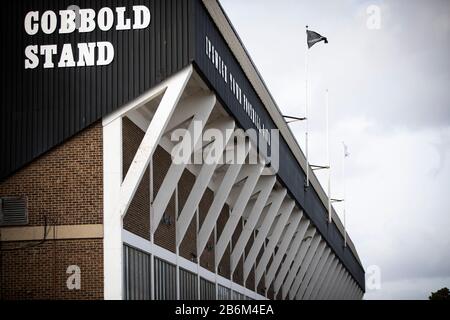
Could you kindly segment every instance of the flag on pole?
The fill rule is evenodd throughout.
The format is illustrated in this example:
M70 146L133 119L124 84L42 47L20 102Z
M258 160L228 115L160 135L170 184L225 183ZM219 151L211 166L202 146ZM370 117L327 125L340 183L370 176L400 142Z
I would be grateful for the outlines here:
M342 142L344 150L344 157L348 157L350 154L348 150L348 146L343 142Z
M324 41L325 43L329 43L328 42L327 38L323 36L318 33L307 29L306 31L307 35L307 39L308 49L309 49L315 44L319 42Z

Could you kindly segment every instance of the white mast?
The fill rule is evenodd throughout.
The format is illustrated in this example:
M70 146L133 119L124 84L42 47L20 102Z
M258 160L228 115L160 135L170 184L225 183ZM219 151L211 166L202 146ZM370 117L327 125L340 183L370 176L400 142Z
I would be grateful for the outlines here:
M326 142L326 154L327 158L328 174L328 222L330 223L332 222L331 209L331 165L330 161L329 140L329 92L327 88L326 90Z
M343 141L342 143L343 145L343 152L342 169L343 189L343 197L344 201L343 208L344 236L344 247L346 247L347 243L346 221L346 192L345 173L345 160L347 156L347 153L346 146Z
M305 58L305 90L306 88L305 95L305 118L306 124L305 141L305 145L306 167L306 187L309 187L309 162L308 141L309 121L308 116L309 118L308 111L309 100L308 75L308 46L306 43ZM306 26L306 29L308 29L308 26Z

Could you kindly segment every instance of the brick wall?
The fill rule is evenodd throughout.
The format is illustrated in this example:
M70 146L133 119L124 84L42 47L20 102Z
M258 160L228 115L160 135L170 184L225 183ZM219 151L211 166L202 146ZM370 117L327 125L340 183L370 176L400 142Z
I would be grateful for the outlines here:
M169 223L164 223L162 219L154 235L154 243L172 252L176 251L175 236L176 217L175 212L175 193L171 198L165 213L168 217L170 221ZM172 162L171 159L171 155L162 148L158 146L153 156L153 162L154 160L153 168L154 190L154 197L157 194Z
M197 254L196 250L197 236L197 221L195 213L192 219L187 230L183 239L180 245L179 252L180 256L192 261L196 262L195 258ZM195 182L195 176L187 170L184 170L182 175L178 184L178 216L181 212L190 193Z
M72 138L48 152L0 183L0 196L27 196L28 202L29 226L43 226L45 216L49 225L103 224L103 174L102 129L101 122L97 122ZM83 240L48 240L43 243L35 242L0 242L0 289L1 299L103 299L103 239L85 239ZM66 270L69 265L78 265L81 269L81 290L68 290L66 284L67 277ZM9 251L11 248L22 248L18 250Z
M224 277L230 280L230 246L228 245L219 264L218 273L219 274ZM219 239L221 235L227 221L229 217L229 208L227 204L226 203L222 209L217 221L217 239Z
M247 278L245 286L249 289L254 290L255 290L255 269L253 265ZM246 245L245 250L245 257L247 257L249 253L254 242L254 234L252 233Z
M242 255L234 271L233 277L233 281L238 284L243 285L243 257ZM237 225L232 237L232 248L234 248L237 242L242 231L242 217Z
M211 272L215 272L214 268L215 264L215 253L214 232L214 228L210 235L206 246L201 255L200 260L200 265ZM214 193L208 188L203 195L199 205L199 222L201 226L205 219L209 209L213 201L214 197Z
M103 224L102 210L103 206L103 177L102 128L101 123L97 122L77 135L38 158L4 181L0 183L0 196L15 196L26 195L28 200L29 226L38 226L44 224L44 215L50 223L60 225L83 224Z
M15 242L1 243L2 248L0 265L1 271L0 299L103 299L103 239L84 239L82 240L49 240L40 245L25 249L10 251L4 251L34 244L38 242ZM66 273L67 268L72 265L80 267L81 290L69 290L66 283L70 275Z
M150 179L149 168L147 168L127 211L123 221L124 229L150 241L150 214ZM126 116L123 120L122 132L123 131L123 176L124 178L133 160L137 150L144 136L144 132L131 121Z
M273 280L269 288L268 289L268 298L270 299L274 299L274 293ZM271 265L273 261L273 256L275 255L271 255L271 256L267 265L266 270L268 272ZM276 251L278 247L276 247L274 251ZM265 282L266 281L262 282L265 283Z
M257 292L262 295L265 295L265 278L264 273L261 278L261 279L257 285ZM256 266L258 266L258 264L265 250L264 245L264 243L261 247L260 251L256 260ZM266 246L268 241L266 238Z

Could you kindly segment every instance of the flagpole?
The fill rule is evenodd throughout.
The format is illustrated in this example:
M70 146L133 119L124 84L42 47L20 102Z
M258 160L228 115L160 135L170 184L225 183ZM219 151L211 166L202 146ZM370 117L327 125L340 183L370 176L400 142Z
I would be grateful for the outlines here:
M327 88L326 90L326 97L325 95L326 103L326 153L327 157L328 173L328 221L330 224L332 220L331 211L331 164L330 160L329 141L329 92Z
M308 139L309 123L308 106L309 102L308 83L308 45L306 45L305 54L305 90L306 88L305 95L305 117L306 123L305 142L305 146L306 166L306 187L309 187L309 160ZM306 29L308 29L308 26L306 26Z
M344 142L343 144L343 156L342 165L343 193L344 204L343 205L343 210L344 230L344 247L348 246L347 245L347 241L346 222L346 192L345 173L345 168L346 150Z

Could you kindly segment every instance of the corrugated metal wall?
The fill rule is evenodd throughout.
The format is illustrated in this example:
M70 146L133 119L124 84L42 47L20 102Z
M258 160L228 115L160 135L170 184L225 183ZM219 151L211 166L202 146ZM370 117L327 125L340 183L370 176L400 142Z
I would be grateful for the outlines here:
M200 296L201 300L216 300L215 288L215 284L203 278L200 278Z
M223 286L222 285L218 285L218 300L230 300L231 298L231 289Z
M138 96L158 83L188 65L192 59L192 43L189 39L194 33L191 27L192 0L40 0L3 1L0 22L1 27L0 74L0 181L41 154ZM113 8L123 6L127 8L127 17L133 15L132 8L134 4L145 5L151 10L151 24L147 29L118 31L114 28L106 32L96 28L93 32L83 33L58 34L58 30L49 36L41 31L32 37L24 32L24 18L29 11L38 11L42 14L46 10L60 11L71 5L97 10L106 6ZM40 45L57 44L59 54L64 43L70 43L74 49L74 59L78 61L77 43L107 41L113 44L115 51L114 62L105 66L43 69L43 58L36 69L24 69L25 49L28 45ZM56 53L54 60L56 67L59 57Z
M155 257L155 266L154 264L155 272L155 289L154 287L155 300L176 300L176 268L174 265L167 262L161 259Z
M246 296L245 295L233 290L232 293L232 300L246 300Z
M149 300L151 297L151 275L150 271L151 257L150 255L134 248L128 246L124 246L124 299L129 300Z
M179 269L180 275L180 299L183 300L197 300L198 298L198 279L197 275L181 268Z

